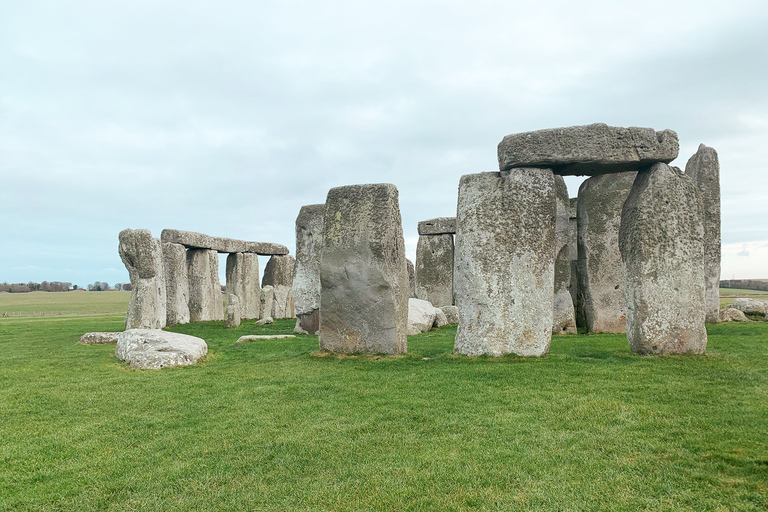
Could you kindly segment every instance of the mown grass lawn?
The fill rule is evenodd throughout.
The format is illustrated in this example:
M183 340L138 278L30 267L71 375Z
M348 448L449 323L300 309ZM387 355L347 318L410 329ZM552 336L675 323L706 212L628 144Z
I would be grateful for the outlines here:
M241 334L290 333L294 321L226 330L220 322L176 326L173 330L203 337L209 344L209 357L197 366L156 371L131 370L114 358L114 346L82 346L75 343L83 332L123 330L122 315L73 318L0 319L0 510L766 510L768 506L768 322L711 325L707 355L691 357L642 357L631 354L624 336L602 335L555 337L547 358L468 358L451 355L455 327L410 337L408 355L335 357L317 353L317 336L235 344Z

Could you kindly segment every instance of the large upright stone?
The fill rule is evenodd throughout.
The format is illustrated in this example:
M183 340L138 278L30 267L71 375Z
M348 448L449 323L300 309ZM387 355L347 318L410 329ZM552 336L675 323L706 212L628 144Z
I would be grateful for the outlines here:
M569 289L573 304L576 323L577 327L584 327L585 323L583 313L583 296L579 289L578 256L578 233L577 210L577 204L578 198L569 198L569 255L571 275Z
M551 168L556 175L596 175L637 170L654 162L670 162L677 157L679 150L677 134L673 130L656 131L650 128L628 127L611 127L601 123L590 125L548 129L508 135L498 144L498 158L500 171L518 167L534 167Z
M636 172L627 172L592 177L584 181L579 190L577 211L578 219L578 254L579 290L583 298L582 308L584 316L586 331L592 333L626 333L626 303L624 293L624 276L618 242L622 208L635 180Z
M573 300L569 290L571 282L571 262L570 258L571 244L570 204L566 183L561 176L554 176L556 207L555 238L556 242L555 251L555 258L553 319L552 334L577 334Z
M325 204L302 206L295 223L296 243L296 256L293 283L293 292L295 313L297 320L295 331L303 331L313 334L319 330L320 288L320 254L323 243L323 220L325 208Z
M717 323L719 319L719 290L721 255L720 191L719 174L719 161L717 153L713 148L701 144L696 152L686 164L685 173L694 180L702 194L704 215L703 219L704 229L705 287L706 323Z
M390 184L372 184L332 188L327 194L324 222L324 244L321 253L320 276L321 280L320 349L333 352L398 354L407 352L406 336L409 288L397 188Z
M455 234L456 230L456 217L441 217L418 222L417 230L419 235L432 235Z
M137 230L125 229L119 233L119 254L129 273L132 289L129 306L126 316L126 329L160 329L166 325L166 296L165 283L163 275L163 257L161 245L158 239L153 238L149 230L141 229Z
M292 291L293 283L293 276L295 264L295 259L289 255L273 255L267 263L264 270L264 274L262 280L262 286L272 285L274 289L275 304L273 318L277 319L290 318L294 318L294 296Z
M185 247L179 244L162 242L163 264L166 292L166 325L186 324L190 322L189 301L189 289L186 251Z
M461 176L459 185L454 280L454 292L460 318L454 348L455 353L470 355L488 354L495 356L511 353L526 356L544 356L548 350L552 333L555 245L555 185L552 170L529 168Z
M239 315L240 319L258 319L260 311L259 262L257 253L231 253L227 255L226 266L226 291L227 303L230 304L230 297L237 296L238 300Z
M705 326L704 289L704 238L702 197L694 181L679 170L661 163L639 172L623 208L619 239L624 269L627 306L627 338L633 351L640 354L673 353L704 353L707 341Z
M218 273L218 254L215 250L207 249L187 249L187 260L189 291L190 322L197 322L219 320L224 320L224 314L223 301Z
M415 267L415 286L416 298L428 301L436 307L453 305L453 275L454 253L454 242L452 234L438 234L436 235L420 235L418 240Z
M262 287L260 297L260 321L268 319L271 324L275 313L275 298L274 289L272 285L267 285Z
M409 298L416 298L415 270L415 265L411 260L406 258L406 263L409 282L409 286L410 294Z

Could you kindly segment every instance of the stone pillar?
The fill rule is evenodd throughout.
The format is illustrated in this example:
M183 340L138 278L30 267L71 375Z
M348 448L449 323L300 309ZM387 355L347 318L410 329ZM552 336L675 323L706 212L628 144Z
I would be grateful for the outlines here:
M260 297L260 321L269 318L274 319L275 311L275 299L274 288L270 285L262 286Z
M218 273L218 254L215 250L205 249L187 249L187 262L189 289L189 299L190 321L197 322L219 320L224 320L223 301Z
M548 351L552 333L555 244L555 186L552 170L537 168L516 168L509 171L483 173L461 176L459 187L456 226L456 244L454 274L454 288L456 304L459 309L459 323L453 352L472 356L484 354L499 356L510 353L526 356L544 356Z
M264 270L264 274L262 280L262 286L272 285L274 289L275 302L273 318L279 319L288 318L294 318L294 298L292 290L295 261L294 257L289 255L273 255L267 263Z
M719 322L719 290L721 255L720 189L719 176L719 161L717 153L713 148L700 144L697 153L690 158L686 165L685 174L691 177L697 185L702 195L704 215L703 219L704 229L704 238L706 323L715 323Z
M407 270L408 274L410 294L410 298L416 298L416 294L415 271L415 265L410 259L406 259Z
M186 248L181 244L162 242L163 264L166 292L166 325L186 324L190 322L189 301L189 290L186 253Z
M396 186L389 184L373 184L338 187L328 191L324 221L324 244L321 253L320 273L321 285L320 332L320 349L344 353L373 353L394 354L407 352L406 337L409 289L402 224Z
M294 331L315 334L319 329L320 289L320 277L319 273L320 259L320 253L323 243L323 218L326 204L305 205L301 208L295 224L296 242L296 257L293 281L293 292L295 313L297 321Z
M226 290L227 304L231 303L229 298L237 295L239 307L239 314L241 319L259 319L260 308L259 267L258 255L254 253L229 253L226 262Z
M571 281L570 238L571 231L570 220L570 205L567 187L562 176L555 175L556 218L555 229L556 244L555 251L554 299L552 334L577 334L573 301L569 290Z
M583 296L583 308L586 331L592 333L626 333L626 306L623 287L624 282L621 257L618 244L618 237L622 208L635 179L636 171L593 176L583 182L579 190L577 209L578 223L578 251L579 289Z
M704 353L706 348L704 273L704 237L702 196L694 181L679 170L661 162L639 172L623 208L619 239L624 271L627 308L627 336L630 346L636 354L649 354Z
M227 294L226 319L225 328L237 328L241 323L241 319L240 314L241 306L237 295L231 294Z
M583 315L583 296L580 292L579 287L578 260L578 234L577 211L577 198L569 198L569 255L571 275L570 280L569 291L572 299L577 327L584 327L585 323Z
M438 234L436 235L420 235L418 239L415 267L415 278L416 298L428 301L436 307L453 305L453 275L454 253L454 242L452 234Z
M161 244L158 239L153 238L149 230L142 229L136 230L127 229L119 232L119 254L129 273L132 289L129 306L126 316L126 329L160 329L166 325L166 296L165 283L163 275L163 260Z

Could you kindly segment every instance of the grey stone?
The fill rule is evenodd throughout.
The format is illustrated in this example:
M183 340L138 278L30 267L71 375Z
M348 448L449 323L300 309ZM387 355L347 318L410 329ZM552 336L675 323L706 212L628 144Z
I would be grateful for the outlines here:
M430 235L455 234L456 230L456 217L441 217L418 222L418 235Z
M295 223L296 243L296 258L293 282L293 289L294 305L298 332L316 333L319 329L320 287L320 277L319 273L320 259L320 253L323 243L323 220L325 208L325 204L303 206L300 211Z
M255 322L255 324L260 325L265 325L274 323L274 319L270 316L265 317Z
M261 255L284 255L289 253L288 247L280 244L246 241L228 238L210 236L205 234L188 231L169 229L164 229L161 234L162 242L181 244L188 248L205 249L209 249L224 253L255 253Z
M432 327L435 321L436 315L439 310L429 302L425 300L410 298L408 302L408 325L409 333L414 331L423 332L429 331Z
M267 318L274 318L275 306L274 286L268 285L263 287L262 286L260 300L260 320Z
M226 266L226 289L227 303L232 295L236 295L238 299L241 319L257 319L260 315L260 300L261 294L259 284L259 266L258 255L254 253L231 253L227 255Z
M119 232L119 254L129 273L132 287L132 291L128 310L126 316L126 329L142 328L153 329L158 329L166 326L166 297L165 282L163 274L163 257L160 241L152 237L151 231L142 229L136 230L127 229Z
M437 306L453 305L453 279L454 245L453 235L449 234L419 236L417 247L415 269L415 279L416 297L422 300L426 300Z
M746 314L762 316L768 316L768 302L760 300L748 298L736 298L729 308L734 308Z
M235 343L241 343L251 341L259 341L271 339L286 339L295 338L295 335L247 335L239 338Z
M656 162L670 162L678 156L679 148L677 135L673 130L656 131L650 128L628 127L611 127L601 123L589 125L550 129L514 134L504 137L498 147L499 170L506 170L517 167L532 167L551 168L556 175L594 175L638 170Z
M433 323L433 328L439 328L445 326L449 324L447 317L443 311L439 308L435 308L435 319Z
M579 289L578 256L578 233L577 210L577 204L578 198L569 198L569 256L571 275L569 289L574 309L576 323L577 327L585 327L583 311L583 295Z
M619 239L625 278L625 292L627 304L627 337L632 351L640 354L705 353L707 341L705 323L703 249L704 230L702 220L703 212L701 193L691 178L662 162L639 172L623 208Z
M586 331L590 333L626 333L626 302L624 292L624 275L618 241L623 206L629 194L636 176L636 171L592 177L584 181L579 190L577 211L578 217L578 255L579 291L584 299L582 305Z
M118 359L128 362L132 368L145 369L159 369L169 367L191 365L207 354L207 344L203 339L183 334L151 329L129 329L120 334L117 342L115 354Z
M573 301L569 289L571 279L570 240L570 207L567 186L561 176L554 176L556 205L555 238L556 242L555 251L555 261L552 334L577 334Z
M224 320L223 300L218 273L218 254L215 250L207 249L187 249L187 260L189 291L190 322L219 321Z
M409 298L416 298L415 268L414 263L410 259L406 259L406 263L409 282L409 287L410 293Z
M117 343L118 338L121 333L119 332L90 332L82 335L77 343L86 345L97 344L108 344Z
M179 244L162 242L163 264L166 292L166 325L186 324L190 322L189 301L189 289L186 248Z
M484 354L499 356L510 353L526 356L544 356L548 351L552 332L555 246L555 186L552 170L529 168L503 172L482 173L462 176L459 186L454 279L454 293L459 312L459 321L454 349L456 353L474 356Z
M274 289L275 302L273 318L279 319L288 318L294 318L294 296L292 292L294 270L295 266L295 259L289 255L273 255L267 263L264 270L264 274L262 280L262 286L271 285Z
M459 311L457 306L443 306L438 308L444 313L449 324L458 324L459 320Z
M732 321L741 322L747 322L752 321L747 318L743 312L737 309L730 307L719 311L719 322L728 322Z
M226 318L225 328L237 328L241 323L241 319L240 314L241 306L237 295L229 294L227 295Z
M409 289L402 224L396 186L389 184L342 186L331 189L327 196L324 223L324 241L320 266L321 288L320 331L320 348L331 352L396 354L407 352L406 330L407 326Z
M704 213L704 241L706 317L707 323L715 323L719 321L719 290L721 255L721 219L719 169L719 161L717 153L713 148L701 144L696 153L688 161L685 168L685 174L689 176L694 180L702 194Z

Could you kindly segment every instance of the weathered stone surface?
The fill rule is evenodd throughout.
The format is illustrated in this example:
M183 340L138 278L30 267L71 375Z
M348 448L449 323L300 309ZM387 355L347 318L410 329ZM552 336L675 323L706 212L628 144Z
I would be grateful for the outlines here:
M627 338L633 351L640 354L671 353L705 353L707 341L705 326L703 248L704 230L702 220L703 213L701 193L691 178L665 164L659 163L639 172L623 208L619 239L619 245L623 261L627 307Z
M439 308L435 308L435 319L432 327L439 328L449 324L447 317L443 311Z
M265 267L262 282L262 286L271 285L274 289L275 302L273 318L279 319L286 318L294 318L294 296L292 292L294 270L295 266L295 259L289 255L275 255L270 258Z
M571 274L569 290L573 303L576 323L577 327L585 327L583 311L583 295L579 289L578 256L578 234L577 211L577 204L578 198L569 198L569 255Z
M251 341L259 341L271 339L286 339L295 338L295 335L247 335L239 338L235 343L241 343Z
M121 333L119 332L90 332L92 333L87 333L81 336L78 342L80 344L90 345L93 344L106 344L117 343L118 338Z
M390 184L373 184L332 188L327 195L324 223L324 245L322 251L320 270L321 281L320 348L331 352L396 354L407 352L406 330L407 326L409 287L397 187Z
M219 320L224 320L223 301L218 273L218 254L215 250L207 249L187 249L187 260L189 291L189 300L190 322L198 322Z
M211 249L223 253L255 253L261 255L284 255L289 253L288 248L280 244L246 241L221 237L215 237L199 233L188 231L169 229L164 229L161 234L161 238L163 242L181 244L188 248L207 249Z
M263 287L262 286L260 298L260 320L267 318L274 318L275 306L274 286L268 285Z
M409 332L415 331L422 332L430 331L434 323L438 309L434 307L431 303L425 300L410 298L408 302L408 326Z
M631 191L637 172L627 172L593 177L584 181L580 187L577 206L578 224L578 257L579 291L582 295L583 301L582 305L586 331L592 333L626 333L626 301L624 293L624 275L618 241L623 204Z
M143 229L135 230L127 229L119 232L119 254L129 273L132 287L132 291L128 310L126 316L126 329L142 328L153 329L158 329L166 326L166 292L163 271L163 257L160 241L152 237L151 232Z
M241 319L259 319L260 307L259 266L258 255L254 253L231 253L227 255L226 266L226 292L227 302L230 303L230 296L236 295L238 299Z
M186 324L190 322L189 304L189 291L187 261L186 251L185 247L179 244L162 242L163 264L166 292L166 325Z
M569 289L571 278L570 241L570 206L567 187L561 176L554 176L556 204L555 239L556 240L555 253L554 296L553 301L553 319L552 334L577 334L573 302Z
M270 324L274 323L274 319L270 316L261 319L255 322L255 324L259 325L263 325Z
M409 283L410 294L409 298L416 298L415 268L414 263L410 259L406 259L406 263Z
M719 321L719 290L721 255L721 240L719 162L717 152L712 148L701 144L696 153L688 161L685 168L685 174L691 177L697 185L702 195L704 214L703 220L704 226L704 242L706 321L711 324Z
M430 302L436 306L453 305L453 280L454 246L453 234L442 234L440 235L423 235L419 237L417 247L415 269L415 279L416 297Z
M117 342L115 355L119 359L130 363L130 367L144 370L149 369L158 369L175 366L181 366L195 364L199 359L207 354L207 344L203 339L187 335L159 330L149 329L130 329L120 334Z
M456 217L441 217L418 222L418 235L430 235L455 234L456 230Z
M323 220L325 208L325 204L303 206L300 211L295 223L296 245L296 257L293 284L294 305L298 332L316 333L319 329L320 287L320 253L323 243Z
M719 311L719 322L728 322L732 321L741 322L746 322L750 321L743 312L737 309L730 307Z
M506 170L517 167L530 167L551 168L556 175L587 175L592 176L617 172L636 171L655 162L670 162L678 156L679 146L677 134L673 130L656 131L650 128L628 127L611 127L601 123L589 125L550 129L507 135L498 146L499 170Z
M547 353L551 339L553 304L555 246L555 186L552 170L529 168L503 172L495 172L466 175L461 178L459 187L454 279L454 294L460 317L454 348L455 353L470 355L486 354L496 356L512 353L524 356L541 356Z
M438 308L444 313L449 324L458 324L459 320L459 310L457 306L443 306Z
M768 316L768 302L760 300L748 298L737 298L729 307L741 311L746 314Z
M247 242L246 250L242 252L254 253L265 256L286 255L290 252L287 247L281 244L261 242Z
M240 314L241 306L237 295L231 294L227 295L226 318L226 322L225 324L226 328L234 328L238 327L241 323L241 319Z

